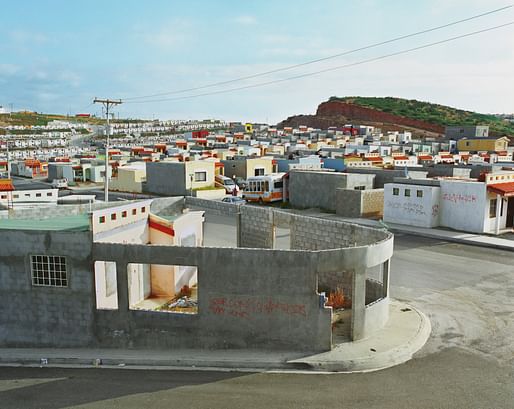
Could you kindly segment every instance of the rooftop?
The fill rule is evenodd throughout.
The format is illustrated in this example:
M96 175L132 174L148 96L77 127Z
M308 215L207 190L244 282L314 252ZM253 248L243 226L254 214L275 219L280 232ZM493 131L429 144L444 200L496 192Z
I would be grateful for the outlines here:
M85 214L80 215L66 216L44 219L36 219L32 218L28 219L0 219L0 230L4 229L7 230L27 230L50 231L89 231L90 227L89 219L89 215Z

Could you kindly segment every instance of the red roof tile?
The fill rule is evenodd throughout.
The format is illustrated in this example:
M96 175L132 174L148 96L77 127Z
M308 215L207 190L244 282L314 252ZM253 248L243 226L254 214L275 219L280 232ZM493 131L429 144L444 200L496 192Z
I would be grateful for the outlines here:
M487 189L492 192L495 193L502 195L500 196L509 197L514 197L514 182L506 182L508 183L503 183L493 184L487 185Z

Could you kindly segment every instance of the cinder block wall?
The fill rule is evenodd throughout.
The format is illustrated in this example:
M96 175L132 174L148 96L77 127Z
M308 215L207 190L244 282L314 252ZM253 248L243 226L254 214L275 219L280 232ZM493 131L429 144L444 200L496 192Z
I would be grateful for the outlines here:
M8 230L0 233L9 240L2 240L0 255L0 345L4 347L62 347L89 346L94 344L93 330L94 278L92 273L91 254L92 239L90 232L45 232ZM68 287L59 288L32 285L30 259L30 255L47 255L66 256Z
M363 196L361 195L364 191L349 189L336 189L336 214L345 217L355 217L353 218L361 217Z
M379 217L383 216L384 206L384 189L374 189L372 190L366 190L362 191L362 202L361 206L362 212L362 217Z
M269 249L273 248L273 212L271 209L251 206L242 206L240 209L241 217L240 221L241 225L240 232L240 247L257 248L265 248Z

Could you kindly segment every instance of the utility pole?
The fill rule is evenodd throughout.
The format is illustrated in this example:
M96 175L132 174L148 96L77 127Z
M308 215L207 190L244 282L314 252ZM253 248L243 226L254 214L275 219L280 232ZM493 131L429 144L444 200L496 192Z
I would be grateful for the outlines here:
M6 148L7 166L7 179L9 179L11 178L10 163L10 158L9 145L9 141L10 140L6 139Z
M108 203L109 181L109 155L108 151L109 147L110 125L109 111L111 107L117 105L122 104L121 98L117 100L105 99L101 99L95 98L92 103L101 103L105 107L106 113L106 133L105 156L105 165L104 188L104 201Z

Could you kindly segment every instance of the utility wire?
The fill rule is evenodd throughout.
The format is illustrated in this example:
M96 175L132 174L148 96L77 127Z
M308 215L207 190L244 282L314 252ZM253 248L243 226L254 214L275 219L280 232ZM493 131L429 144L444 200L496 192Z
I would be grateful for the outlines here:
M295 76L244 86L222 90L203 93L194 95L178 97L157 99L140 101L127 101L126 104L143 103L147 103L182 100L237 91L255 88L274 84L298 79L318 75L324 73L365 64L403 54L442 44L483 33L509 26L514 24L514 20L507 23L484 29L471 32L457 36L407 49L360 61L328 68L308 73L300 74Z
M333 59L369 49L378 47L384 45L431 32L476 19L512 8L514 3L506 6L483 13L442 25L383 41L329 56L300 63L263 72L228 80L185 89L153 94L142 96L124 98L123 101L128 101L141 99L145 99L194 91L220 86L268 75L274 73L281 72Z

